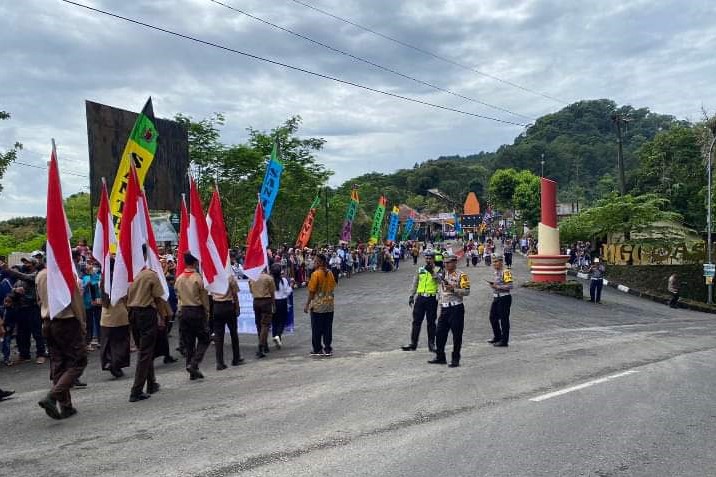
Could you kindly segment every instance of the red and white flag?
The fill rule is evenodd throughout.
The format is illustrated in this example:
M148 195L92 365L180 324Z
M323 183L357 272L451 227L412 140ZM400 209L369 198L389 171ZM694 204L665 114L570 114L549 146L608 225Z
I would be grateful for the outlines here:
M177 253L177 260L176 275L178 276L183 273L185 268L184 255L189 249L188 243L189 237L188 238L189 230L189 218L184 194L182 194L180 217L180 222L179 239Z
M223 260L223 268L228 270L229 264L229 253L228 236L225 224L218 187L216 184L208 209L206 219L210 234L217 249L219 257Z
M55 142L53 138L51 156L49 166L46 218L47 246L46 250L47 278L47 289L50 320L56 316L71 304L72 294L78 291L78 277L73 263L70 242L71 233L64 209Z
M259 201L255 210L255 214L253 226L248 236L246 254L244 260L243 273L253 280L257 280L262 271L268 267L268 259L267 255L268 241L268 237L267 228L262 205Z
M169 298L169 290L164 271L161 264L157 246L153 230L150 219L147 199L144 190L140 191L141 213L144 219L144 235L146 239L147 252L146 265L147 267L157 273L164 292L162 297L166 302Z
M112 215L109 206L109 198L105 179L102 177L102 190L96 224L94 238L92 253L93 257L101 264L103 281L103 291L109 296L111 296L111 286L110 263L111 254L110 247L116 247L117 243Z
M115 259L115 265L111 288L111 302L114 306L120 299L127 295L129 284L133 282L138 273L144 268L145 262L142 249L142 245L146 243L146 224L144 216L144 207L140 199L140 190L135 168L131 165L120 224L120 238Z
M197 187L192 177L190 177L190 206L189 241L189 250L199 261L205 286L209 292L223 294L227 292L229 285L227 272L209 230L204 213Z

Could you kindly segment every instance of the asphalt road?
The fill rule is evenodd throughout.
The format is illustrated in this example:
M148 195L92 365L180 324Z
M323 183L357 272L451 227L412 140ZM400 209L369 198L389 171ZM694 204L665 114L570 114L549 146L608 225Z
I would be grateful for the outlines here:
M431 357L422 343L417 352L401 352L398 347L407 342L410 324L407 291L414 268L405 263L397 273L365 273L338 283L333 359L309 359L310 332L306 316L297 314L298 331L285 339L285 348L260 361L253 359L255 337L242 334L242 350L249 364L216 372L211 348L204 363L206 380L190 382L182 365L156 362L161 391L146 402L127 403L132 373L117 381L100 371L95 352L85 375L90 387L73 393L78 415L66 421L51 421L35 403L47 390L47 367L30 364L0 370L0 387L16 389L16 398L0 403L0 467L2 475L31 476L157 475L161 476L444 475L565 475L619 476L626 475L716 475L713 441L716 436L716 409L712 400L716 387L716 319L711 315L670 308L605 288L602 305L517 288L513 302L511 347L499 349L484 343L492 336L487 318L491 298L486 282L490 271L484 266L465 268L474 283L467 307L462 366L456 369L425 364ZM517 256L514 271L518 282L529 279L524 261ZM297 305L304 303L305 291L297 291Z

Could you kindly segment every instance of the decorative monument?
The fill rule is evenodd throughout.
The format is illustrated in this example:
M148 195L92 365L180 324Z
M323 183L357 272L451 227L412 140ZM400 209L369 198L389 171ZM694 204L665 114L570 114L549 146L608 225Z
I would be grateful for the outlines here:
M541 177L541 220L538 226L538 255L530 255L532 280L536 282L565 282L569 256L560 254L559 230L557 223L557 182Z

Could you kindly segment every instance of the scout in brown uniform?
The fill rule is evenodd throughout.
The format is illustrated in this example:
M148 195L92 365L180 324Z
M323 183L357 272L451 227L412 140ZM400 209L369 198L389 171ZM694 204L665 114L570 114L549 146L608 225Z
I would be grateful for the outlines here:
M210 343L210 338L207 327L207 319L209 312L209 304L208 295L203 283L202 277L196 269L198 261L193 255L187 252L184 256L185 270L176 280L175 288L181 310L180 335L186 354L186 368L191 380L200 379L204 377L198 368Z
M134 383L130 393L129 401L134 402L146 399L159 390L159 384L156 382L153 363L155 343L159 324L163 325L163 319L160 315L160 310L164 310L166 302L162 299L164 291L158 276L154 271L148 268L144 268L129 286L127 298L127 305L130 325L134 340L138 347L138 358L136 366ZM142 392L146 382L147 386L147 393ZM146 256L146 247L142 246L144 250Z
M47 340L50 353L52 388L45 398L37 402L52 419L63 419L73 416L77 411L72 405L70 391L71 387L83 372L87 364L87 357L85 343L85 331L84 326L85 320L83 299L78 288L73 291L70 305L54 317L49 316L49 301L47 287L47 269L43 269L36 277L37 297L40 305L43 322L43 332ZM56 404L60 405L59 411Z
M224 359L224 339L226 326L228 327L231 338L233 356L232 365L235 366L242 364L244 360L240 357L239 339L237 328L237 318L240 312L238 295L239 291L238 283L232 273L229 277L229 288L225 294L220 294L212 293L211 297L213 302L212 309L214 342L216 354L216 366L217 370L222 370L227 368Z
M125 376L121 368L130 367L130 346L129 335L130 331L126 299L122 299L115 306L111 305L109 296L102 292L102 307L100 321L101 344L100 351L101 369L110 372L116 379ZM110 275L113 275L114 259L110 259ZM104 282L100 286L104 291Z
M276 287L273 278L264 270L256 281L249 281L250 288L253 298L253 305L255 316L255 320L259 341L259 347L256 356L262 359L269 350L267 339L270 325L271 325L275 308L275 295Z

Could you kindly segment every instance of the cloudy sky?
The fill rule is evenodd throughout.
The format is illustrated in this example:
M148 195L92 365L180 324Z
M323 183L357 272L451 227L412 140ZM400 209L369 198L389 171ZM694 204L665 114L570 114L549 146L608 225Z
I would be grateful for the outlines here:
M223 3L359 57L499 109L436 90L313 44L208 0L77 0L78 2L238 50L418 100L521 124L580 99L606 98L682 118L699 119L701 108L716 111L716 25L716 3L708 0L596 0L592 1L552 0L300 0L311 5L498 78L558 99L551 99L425 55L325 15L291 0L222 0ZM228 118L221 139L228 144L246 140L245 128L270 129L296 113L303 117L302 135L324 137L328 144L317 158L335 172L332 185L371 170L387 172L442 155L465 155L511 143L523 127L428 107L316 77L168 35L55 0L0 0L0 107L14 116L0 124L0 151L17 141L24 143L19 162L44 167L53 136L57 140L65 195L87 189L87 144L84 99L137 111L151 94L157 116L170 117L179 111L199 119L221 111ZM17 164L8 169L0 196L0 218L44 213L45 171Z

